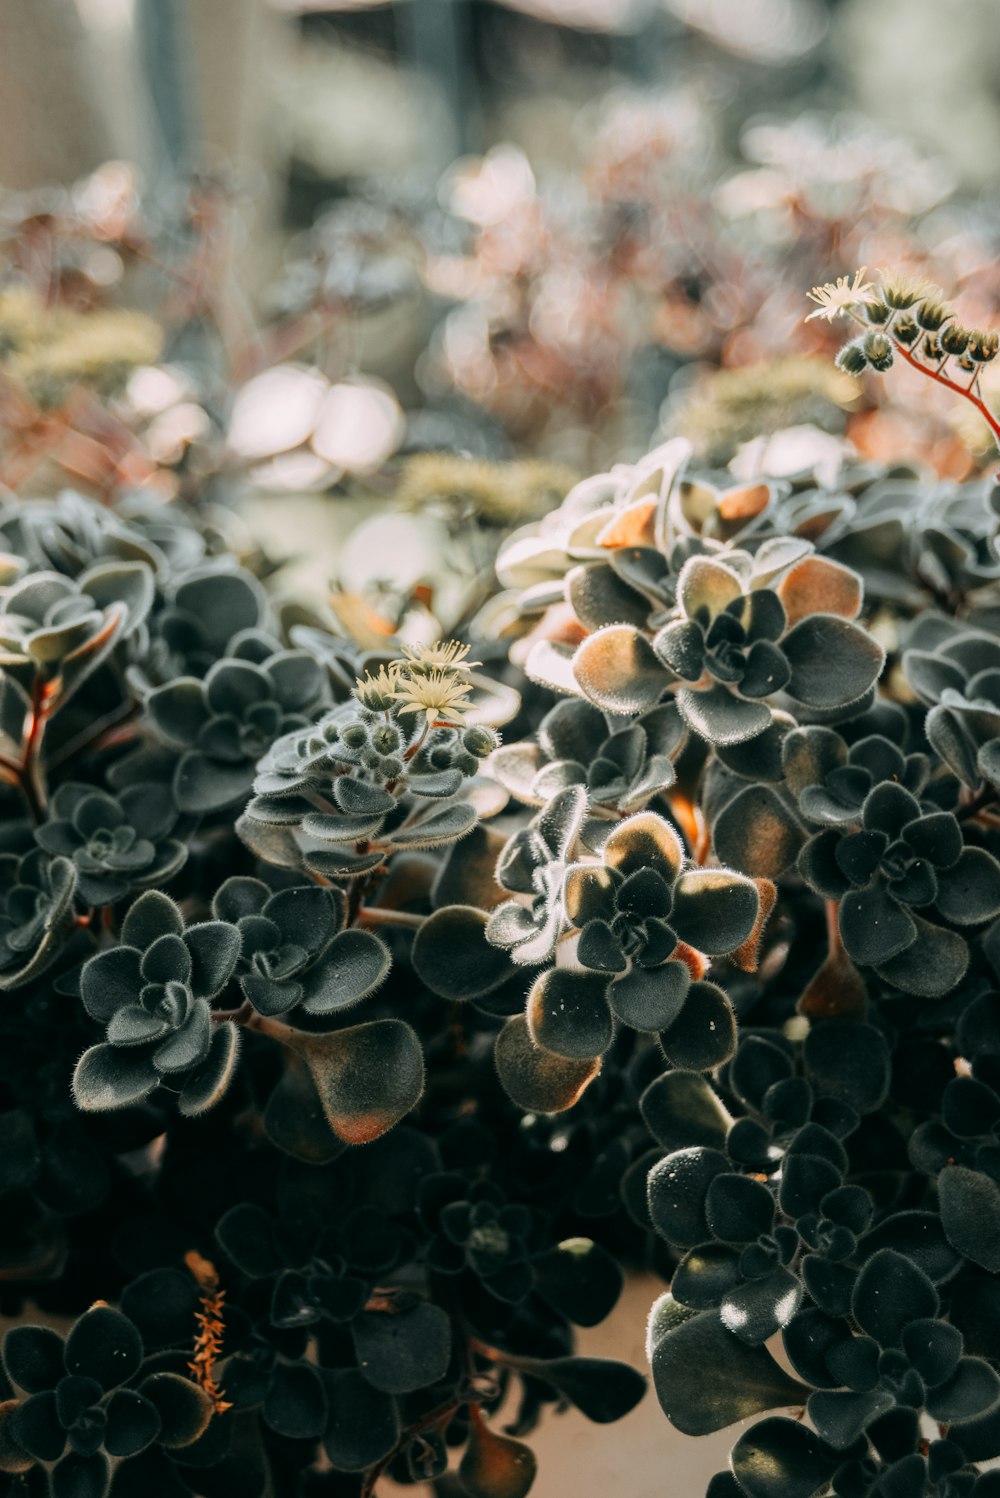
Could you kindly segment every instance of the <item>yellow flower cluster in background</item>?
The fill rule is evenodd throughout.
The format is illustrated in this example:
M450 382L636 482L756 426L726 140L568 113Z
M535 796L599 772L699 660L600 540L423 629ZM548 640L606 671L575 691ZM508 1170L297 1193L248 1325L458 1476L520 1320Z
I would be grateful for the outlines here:
M840 414L857 399L860 388L857 380L820 358L794 357L737 369L721 370L698 382L677 416L676 429L691 440L699 454L711 462L726 462L740 445L762 435L768 435L789 426L813 423L822 427L839 422Z
M154 363L161 356L163 332L154 319L127 309L81 311L64 305L48 306L31 288L12 286L0 291L0 368L21 387L35 403L50 410L64 405L73 387L82 383L107 396L120 388L133 368Z
M456 503L471 509L485 522L507 526L541 515L560 503L581 476L568 466L539 460L531 460L502 463L444 453L416 454L408 460L402 472L395 497L401 508L414 510L438 503Z

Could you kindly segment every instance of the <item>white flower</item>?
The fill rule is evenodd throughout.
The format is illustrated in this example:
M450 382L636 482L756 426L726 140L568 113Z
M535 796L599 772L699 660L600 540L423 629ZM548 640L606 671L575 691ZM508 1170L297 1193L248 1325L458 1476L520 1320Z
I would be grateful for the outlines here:
M838 277L835 283L827 283L813 288L808 294L809 298L818 304L817 308L806 317L806 321L821 318L831 322L837 317L848 313L861 304L877 300L877 291L873 283L862 283L865 272L865 266L854 273L853 281L847 276Z
M460 672L469 670L482 663L467 660L471 647L454 640L444 642L438 641L431 645L412 645L403 644L402 648L407 658L406 669L411 675L422 674L435 671L447 671Z
M472 705L468 698L470 687L452 671L437 670L417 677L400 677L398 689L394 694L395 700L403 705L398 709L401 714L424 712L429 723L439 719L459 721Z

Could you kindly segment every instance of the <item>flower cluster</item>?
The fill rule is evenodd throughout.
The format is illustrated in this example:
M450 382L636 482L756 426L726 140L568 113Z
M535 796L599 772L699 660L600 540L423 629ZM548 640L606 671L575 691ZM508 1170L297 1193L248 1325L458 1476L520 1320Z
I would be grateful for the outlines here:
M898 358L953 393L969 400L989 427L995 439L1000 435L1000 425L983 401L980 385L982 372L1000 353L1000 332L963 325L940 289L917 277L885 271L879 284L863 283L864 268L850 281L845 277L815 288L809 295L819 306L805 319L822 318L831 321L845 315L866 330L840 349L836 363L844 373L857 377L869 368L878 373L887 372Z

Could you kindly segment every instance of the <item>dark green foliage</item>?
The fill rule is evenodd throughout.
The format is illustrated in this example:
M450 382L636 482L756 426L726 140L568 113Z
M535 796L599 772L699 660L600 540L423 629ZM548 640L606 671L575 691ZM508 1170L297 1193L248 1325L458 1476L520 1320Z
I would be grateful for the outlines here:
M99 1305L79 1317L65 1341L49 1328L24 1325L13 1328L3 1341L3 1363L8 1380L23 1395L11 1411L7 1428L11 1449L4 1464L7 1471L21 1469L21 1453L30 1462L54 1463L51 1473L52 1494L86 1492L105 1498L110 1489L110 1458L129 1460L156 1443L167 1448L189 1447L204 1432L213 1410L209 1398L196 1383L171 1371L154 1371L144 1360L143 1342L134 1324L122 1313Z
M0 988L0 1199L6 1312L0 1489L18 1498L370 1497L383 1474L488 1498L524 1498L536 1477L529 1433L550 1408L572 1405L598 1423L626 1416L646 1389L638 1369L576 1354L573 1331L611 1316L631 1268L653 1269L668 1287L649 1318L648 1358L659 1403L680 1431L702 1435L738 1423L729 1471L711 1480L709 1498L992 1498L988 1462L1000 1452L1000 998L1000 634L991 548L997 506L977 490L909 510L887 480L849 471L835 494L803 478L757 486L745 515L727 511L714 480L675 474L677 450L622 484L612 475L570 500L522 614L566 605L573 647L538 636L511 742L497 747L516 669L484 638L482 677L457 644L360 652L298 604L284 608L182 508L109 510L72 497L0 513L11 568L0 608ZM28 1300L66 1332L29 1325Z

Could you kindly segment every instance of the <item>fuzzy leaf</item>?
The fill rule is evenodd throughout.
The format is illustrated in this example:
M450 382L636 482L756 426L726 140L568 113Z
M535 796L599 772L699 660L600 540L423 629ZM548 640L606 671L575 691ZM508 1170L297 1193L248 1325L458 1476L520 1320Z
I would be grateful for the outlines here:
M573 1060L587 1060L601 1055L610 1045L613 1029L606 993L607 984L604 976L553 967L535 979L528 997L527 1018L532 1038L536 1044L558 1056Z
M577 650L572 663L573 677L586 698L604 710L618 714L642 712L656 705L671 679L645 637L629 624L612 624L590 635Z
M714 1178L728 1170L729 1162L719 1150L696 1145L675 1151L659 1162L650 1172L647 1183L649 1209L654 1228L673 1245L682 1248L692 1247L710 1237L706 1214L706 1202L709 1188Z
M905 1327L915 1319L935 1316L939 1303L937 1293L928 1277L908 1259L892 1249L882 1249L867 1261L857 1281L852 1300L853 1315L863 1331L869 1333L884 1349L899 1346Z
M653 1137L667 1150L677 1150L687 1145L702 1146L719 1149L723 1146L732 1120L724 1106L703 1076L685 1070L672 1070L652 1081L640 1097L640 1111Z
M759 892L752 880L726 870L700 869L682 873L675 887L671 922L684 942L708 955L715 956L734 951L744 943L753 931L759 911Z
M602 1424L614 1422L630 1412L644 1396L647 1385L643 1375L626 1363L604 1358L569 1356L551 1359L519 1358L509 1360L517 1370L542 1379L554 1387L590 1420Z
M600 1245L587 1238L570 1238L537 1256L533 1262L536 1289L558 1312L577 1325L589 1327L599 1324L611 1313L619 1298L624 1282L623 1272L616 1258Z
M804 1057L808 1075L820 1096L837 1098L862 1114L874 1111L884 1100L889 1088L891 1060L883 1034L874 1027L851 1020L835 1019L812 1026L805 1040Z
M641 1031L654 1032L666 1029L680 1014L690 987L690 969L681 961L668 961L658 967L646 968L634 963L630 971L610 984L607 992L612 1011L621 1022Z
M742 744L754 739L768 730L772 722L771 710L761 702L740 697L721 684L715 683L706 689L682 688L677 694L677 703L686 723L700 736L710 744L725 747Z
M803 1403L809 1389L787 1375L763 1346L749 1346L726 1330L716 1309L688 1315L658 1334L655 1306L650 1325L650 1352L654 1386L665 1415L677 1429L688 1435L706 1435L766 1410Z
M571 1108L600 1070L600 1059L572 1060L558 1056L536 1045L532 1039L526 1017L519 1015L509 1019L497 1038L494 1052L496 1068L502 1084L513 1101L526 1111L544 1113L559 1112Z
M104 1390L109 1390L129 1381L139 1368L143 1353L142 1341L135 1327L127 1317L107 1306L96 1306L79 1318L67 1337L64 1356L67 1373L82 1375L96 1380Z
M949 1243L970 1261L994 1273L1000 1272L1000 1237L997 1230L1000 1219L1000 1184L990 1176L962 1165L948 1165L938 1176L941 1218Z
M726 804L714 821L713 838L716 854L722 862L753 876L777 879L793 865L805 839L801 825L775 790L766 785L751 785L742 790Z
M446 999L473 999L493 991L511 976L512 967L507 952L486 941L487 916L481 911L468 905L452 905L434 912L419 929L413 943L412 961L418 975L433 992Z
M353 1321L351 1329L359 1369L372 1387L385 1393L399 1395L432 1385L445 1376L451 1356L452 1332L450 1318L440 1306L424 1302L406 1308L364 1312Z
M332 1131L347 1144L372 1142L393 1127L421 1098L424 1082L423 1056L417 1036L409 1025L399 1019L385 1019L326 1034L308 1035L298 1032L290 1043L301 1053L310 1071Z
M707 1071L723 1064L733 1055L736 1047L736 1018L729 1000L722 988L710 982L699 980L691 984L679 1014L660 1034L660 1045L673 1066L695 1071Z
M107 1111L126 1107L145 1099L158 1086L159 1076L146 1051L121 1050L107 1044L98 1044L86 1050L77 1063L72 1080L73 1098L82 1111Z
M310 1363L302 1361L277 1365L263 1408L263 1416L266 1424L280 1435L297 1440L315 1439L321 1436L327 1425L329 1416L325 1386L318 1370Z
M782 640L782 649L792 671L787 690L790 696L812 708L826 709L844 706L860 699L879 677L885 660L885 652L874 638L847 620L828 614L813 614L796 624Z
M533 1450L522 1442L490 1431L480 1416L474 1417L466 1447L459 1465L459 1478L463 1490L471 1498L525 1498L533 1484L537 1470L537 1462Z
M311 1015L325 1015L347 1009L358 1003L382 983L391 967L391 955L388 948L380 938L365 930L349 929L338 933L320 959L302 978L303 993L302 1008Z
M770 1417L755 1424L740 1436L732 1449L731 1464L741 1491L748 1498L812 1498L824 1490L843 1458L800 1422L783 1417Z
M324 1450L335 1467L341 1472L360 1472L374 1465L392 1450L399 1436L400 1425L395 1399L374 1389L356 1368L339 1368L324 1371L330 1416L323 1438Z

